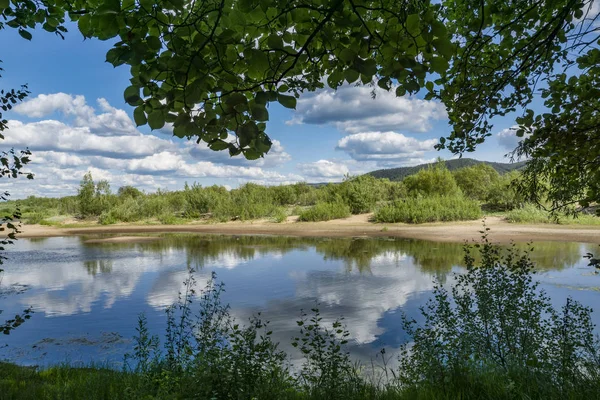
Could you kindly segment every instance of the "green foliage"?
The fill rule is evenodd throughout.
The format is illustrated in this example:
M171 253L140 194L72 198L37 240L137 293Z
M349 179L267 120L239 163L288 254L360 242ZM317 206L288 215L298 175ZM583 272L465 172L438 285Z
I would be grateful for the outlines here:
M341 202L329 203L322 202L302 211L299 215L299 221L310 221L314 222L319 221L325 221L333 219L345 218L351 216L350 208L345 204Z
M104 180L100 181L96 184L94 183L93 178L90 172L87 172L81 181L77 196L79 205L79 215L84 218L92 216L98 216L108 209L112 200L111 197L110 186L108 182Z
M451 172L448 170L443 162L439 162L426 169L419 170L416 174L408 176L402 181L411 196L456 196L460 194L460 190Z
M470 167L463 168L453 171L453 175L458 186L464 195L472 199L483 201L487 201L492 186L496 184L499 179L501 179L499 174L489 165L481 163Z
M117 194L119 197L123 197L123 198L127 197L136 198L143 196L144 193L138 189L132 186L123 186L118 189Z
M288 215L286 211L283 207L279 207L272 213L272 217L273 221L277 223L281 223L286 221Z
M232 2L213 0L194 3L189 7L178 1L171 1L92 4L81 0L69 5L70 17L78 22L78 27L85 37L106 40L116 38L115 45L106 55L106 60L115 66L126 64L131 67L131 85L124 90L124 100L135 108L134 115L137 125L148 124L151 129L160 129L167 123L173 123L175 136L203 140L214 150L255 159L269 151L272 142L265 132L271 103L277 103L286 108L295 109L300 93L323 87L325 79L330 87L336 88L345 83L369 84L377 80L380 87L401 96L424 89L434 92L433 80L427 75L444 73L455 50L440 16L441 5L427 2L410 2L400 6L392 1L352 4L341 1L328 2L316 1L307 6L301 2L281 3L271 0L261 3L259 8L252 1ZM74 11L85 7L81 15ZM228 141L231 132L236 139Z
M385 192L385 187L382 180L379 180L369 175L363 175L347 179L337 187L342 201L348 205L352 214L357 214L366 213L372 211L378 201L388 196Z
M521 255L514 249L502 257L498 248L490 244L485 236L480 252L481 263L477 264L467 247L465 258L467 272L458 276L450 291L440 284L435 285L433 298L420 310L424 321L421 325L404 317L404 327L413 340L412 346L405 345L400 359L399 378L402 386L414 394L425 392L435 393L446 398L542 398L549 399L597 397L600 393L600 344L594 334L594 326L590 318L591 310L569 298L560 311L556 310L548 296L538 289L538 283L533 280L533 265L527 253Z
M416 198L407 198L382 207L377 210L374 215L374 221L382 223L396 223L400 222L409 223L423 223L430 222L451 221L472 220L480 218L482 214L481 208L477 202L460 196L432 196L434 197Z
M577 215L558 213L552 213L545 210L536 205L527 203L523 207L514 209L505 215L507 221L514 223L529 223L540 224L547 223L570 224L595 225L600 225L600 217L583 214Z
M522 194L518 191L518 183L521 177L519 173L514 172L501 176L500 178L493 182L489 189L486 200L487 202L486 206L494 210L498 210L502 211L511 210L521 206L524 202Z

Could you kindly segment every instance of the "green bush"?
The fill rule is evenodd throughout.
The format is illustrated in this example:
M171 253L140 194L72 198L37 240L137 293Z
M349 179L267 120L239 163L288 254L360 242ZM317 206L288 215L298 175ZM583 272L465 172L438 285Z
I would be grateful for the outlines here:
M511 210L522 206L524 202L522 197L518 191L516 185L520 176L519 172L513 171L513 172L503 175L490 186L486 200L487 202L486 207L493 210L504 211Z
M476 265L468 249L465 257L467 272L457 276L457 280L449 292L440 283L434 287L433 298L420 310L424 321L421 325L405 317L403 327L413 340L410 348L405 344L400 358L399 373L400 384L406 393L415 395L428 393L431 398L516 399L571 399L600 398L600 344L594 334L594 325L591 320L591 310L568 298L561 311L554 308L550 299L533 280L534 265L527 254L520 254L514 249L504 256L485 239L480 251L481 265Z
M425 169L419 170L416 174L408 176L402 181L406 187L409 195L414 196L456 196L461 193L452 173L446 168L445 163L441 161Z
M399 222L410 223L419 223L447 221L473 220L482 217L482 212L479 205L476 201L467 199L462 196L432 196L434 197L416 198L407 198L382 207L377 210L374 215L374 221L382 223L395 223Z
M532 204L529 203L520 208L514 209L506 213L505 217L508 222L515 223L525 223L540 224L547 223L570 224L593 225L600 225L600 217L583 214L575 216L567 215L560 213L554 215Z
M482 163L472 166L458 169L452 172L458 186L466 197L481 201L487 201L491 187L500 179L500 176L496 170L489 165Z
M271 218L272 218L274 222L279 223L285 222L287 219L288 215L286 211L283 207L279 207L272 213Z
M351 214L349 206L340 202L335 203L318 203L314 206L301 212L299 216L299 221L325 221L329 220L349 217Z

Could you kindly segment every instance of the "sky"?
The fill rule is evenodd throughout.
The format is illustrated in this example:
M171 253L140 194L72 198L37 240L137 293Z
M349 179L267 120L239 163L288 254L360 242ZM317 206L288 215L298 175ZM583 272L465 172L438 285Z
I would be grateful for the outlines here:
M33 154L27 170L34 173L35 179L2 180L0 190L10 192L13 197L74 195L84 174L89 170L95 180L108 179L113 191L124 185L131 185L148 192L180 189L187 183L195 182L205 186L216 184L234 188L247 182L272 185L299 182L338 182L347 174L356 175L378 169L415 165L433 161L438 157L448 159L456 157L449 152L433 150L438 139L450 133L446 111L440 103L407 96L399 98L378 88L375 100L370 96L371 88L346 85L335 92L329 89L304 94L298 101L296 110L288 110L276 104L270 104L267 132L273 142L272 150L262 159L251 161L238 157L231 158L227 152L213 152L204 145L174 137L167 129L152 131L147 127L136 128L132 118L133 108L125 103L122 92L129 84L129 68L125 66L115 68L104 60L113 43L84 39L72 24L65 40L41 30L35 31L31 42L22 39L15 30L0 30L2 68L1 89L14 88L26 83L31 93L27 99L5 115L9 122L4 141L0 141L0 150L29 148ZM514 115L494 120L494 136L467 157L490 161L509 162L505 155L516 146L517 140L510 128L514 125Z

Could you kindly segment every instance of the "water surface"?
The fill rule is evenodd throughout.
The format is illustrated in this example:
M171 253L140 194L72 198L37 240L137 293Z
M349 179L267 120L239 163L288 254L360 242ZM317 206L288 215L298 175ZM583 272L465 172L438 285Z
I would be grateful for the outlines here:
M1 338L0 357L24 364L47 364L63 361L120 363L124 352L131 348L138 314L145 313L152 331L160 335L164 332L166 307L176 301L190 267L195 268L198 287L203 287L214 270L227 289L222 301L230 304L233 316L244 321L260 311L265 319L270 320L275 339L288 351L291 338L298 332L296 322L302 309L309 310L318 303L326 323L343 316L351 335L351 351L356 358L370 360L384 346L389 353L408 339L401 328L400 311L418 318L418 308L430 298L434 280L451 283L454 275L463 271L463 245L402 239L378 239L346 238L322 239L256 236L213 236L186 234L163 235L161 240L139 243L85 243L99 236L22 239L10 248L2 282L1 310L6 318L32 305L36 314L13 334ZM581 257L589 251L597 251L599 246L576 243L534 242L533 258L538 268L537 276L558 307L569 295L589 306L600 304L600 279ZM593 321L600 324L600 308Z

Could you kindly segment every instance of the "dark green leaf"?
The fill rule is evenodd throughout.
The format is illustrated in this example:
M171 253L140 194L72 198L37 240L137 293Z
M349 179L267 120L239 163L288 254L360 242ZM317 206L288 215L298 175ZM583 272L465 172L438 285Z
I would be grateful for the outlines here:
M290 109L295 109L296 107L296 98L292 96L282 94L278 94L278 102L283 106Z

